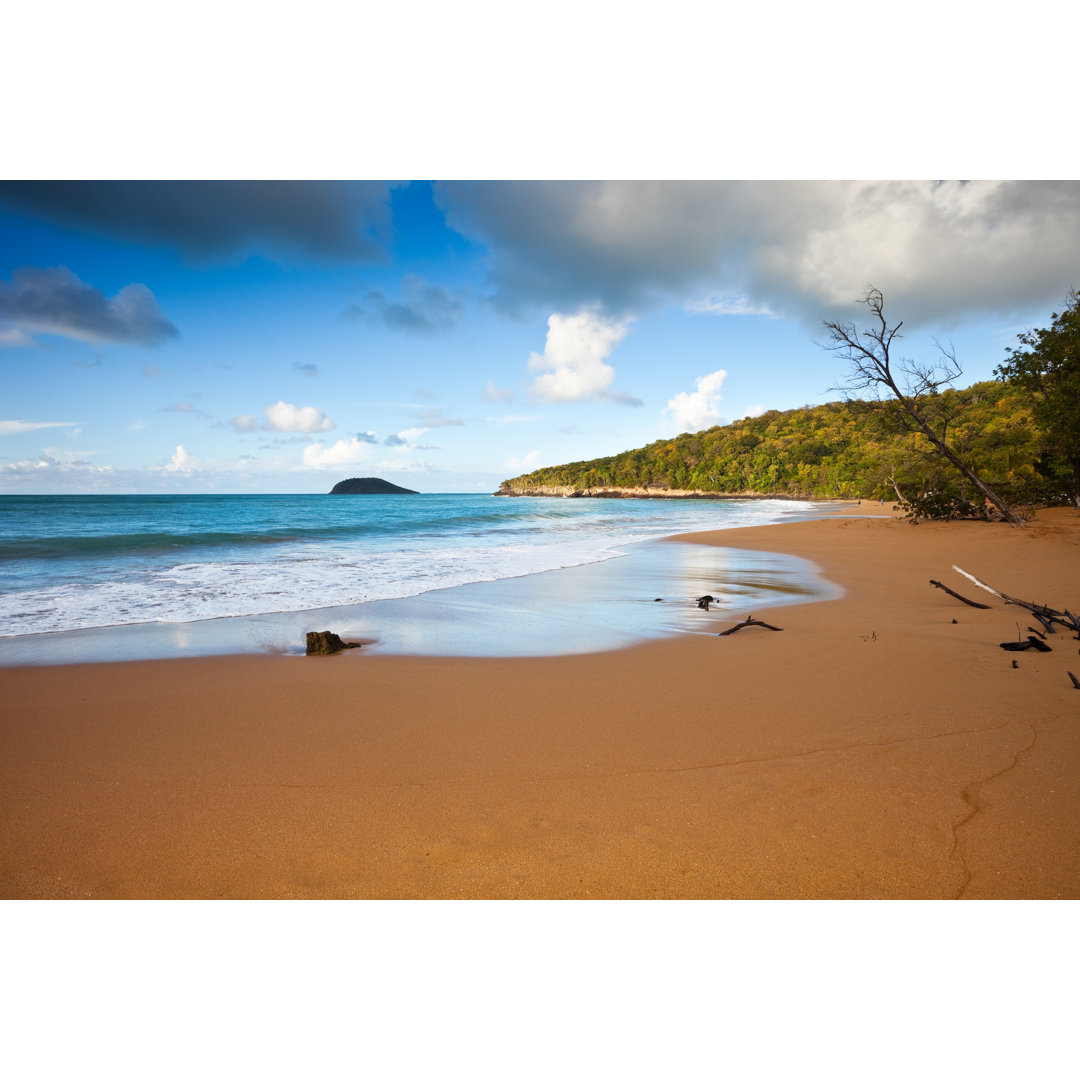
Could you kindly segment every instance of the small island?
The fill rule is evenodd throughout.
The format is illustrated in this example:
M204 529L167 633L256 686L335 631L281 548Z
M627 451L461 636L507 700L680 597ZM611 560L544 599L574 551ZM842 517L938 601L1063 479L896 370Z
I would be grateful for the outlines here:
M347 479L335 484L329 494L336 495L359 495L380 494L403 495L419 494L419 492L401 487L379 478L371 477Z

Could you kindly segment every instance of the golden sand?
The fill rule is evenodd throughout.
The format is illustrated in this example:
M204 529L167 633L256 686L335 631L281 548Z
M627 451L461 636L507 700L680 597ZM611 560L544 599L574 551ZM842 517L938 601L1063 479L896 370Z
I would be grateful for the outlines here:
M981 592L950 568L955 563L1009 595L1080 610L1080 514L1044 510L1024 529L980 523L922 523L853 516L690 536L698 543L784 552L810 559L846 591L839 600L753 611L783 633L751 627L730 636L690 635L612 652L552 658L464 659L393 657L358 650L327 658L233 657L0 669L0 897L16 898L1080 898L1080 696L1066 672L1080 673L1079 644L1063 631L1051 639L1052 653L1009 653L998 646L1035 624L1025 611ZM928 585L931 577L993 607L976 611ZM854 511L889 515L875 504Z

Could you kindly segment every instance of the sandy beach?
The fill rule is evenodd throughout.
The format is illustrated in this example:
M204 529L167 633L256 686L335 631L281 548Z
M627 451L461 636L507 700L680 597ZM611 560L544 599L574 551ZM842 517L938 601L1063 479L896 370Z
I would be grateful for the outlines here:
M1063 631L1049 639L1054 651L1011 653L998 647L1036 623L1023 608L1005 605L952 571L954 563L1011 596L1080 611L1080 515L1069 509L1044 510L1024 529L978 523L908 523L893 519L888 508L865 504L843 517L688 536L682 539L809 558L845 590L841 599L751 612L784 632L751 627L730 636L686 635L611 652L525 659L394 657L358 650L327 658L252 656L0 669L0 896L7 898L499 898L906 899L1080 898L1080 696L1066 672L1080 673L1080 645ZM929 586L931 578L992 607L978 611Z

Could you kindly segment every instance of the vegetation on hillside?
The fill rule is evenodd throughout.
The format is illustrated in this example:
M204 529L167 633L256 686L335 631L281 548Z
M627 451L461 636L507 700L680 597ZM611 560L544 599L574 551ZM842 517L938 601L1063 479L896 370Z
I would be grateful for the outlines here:
M538 470L503 482L501 490L523 492L537 487L674 489L718 495L752 494L806 498L896 498L910 518L989 517L991 508L1009 522L1022 523L1015 507L1073 502L1080 508L1080 298L1074 288L1062 315L1053 313L1051 327L1019 335L1020 349L1008 349L1008 360L994 372L1001 378L957 390L955 384L962 371L952 352L939 347L940 357L931 361L894 360L889 353L903 323L890 327L884 316L882 292L871 287L864 299L872 316L869 327L860 329L853 323L827 322L828 347L849 365L844 391L885 393L886 400L853 399L748 418L609 457Z
M654 487L733 495L750 493L803 498L899 498L910 500L932 491L938 499L966 500L981 508L984 501L967 479L948 464L922 432L908 430L898 402L853 400L775 412L657 442L613 456L540 469L503 482L503 490L545 486L569 486L579 490L602 487ZM1048 441L1046 429L1035 420L1033 396L1018 382L985 381L961 390L949 388L924 399L922 406L961 455L1012 505L1062 502L1070 487L1072 469L1065 455Z
M1007 349L1008 359L994 373L1030 394L1033 415L1043 432L1045 456L1062 462L1067 467L1070 496L1075 505L1080 509L1080 296L1074 288L1068 295L1066 308L1061 314L1053 313L1051 327L1019 335L1020 349Z

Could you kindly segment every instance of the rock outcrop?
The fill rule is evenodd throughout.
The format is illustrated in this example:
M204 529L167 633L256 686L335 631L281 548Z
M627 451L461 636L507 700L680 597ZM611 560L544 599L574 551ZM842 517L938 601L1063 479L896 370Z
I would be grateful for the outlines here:
M419 492L401 487L379 478L370 477L352 478L336 483L329 494L336 495L377 494L393 494L398 495L419 494Z
M359 643L346 643L335 633L328 631L308 632L306 636L306 655L331 655L346 649L361 648Z

